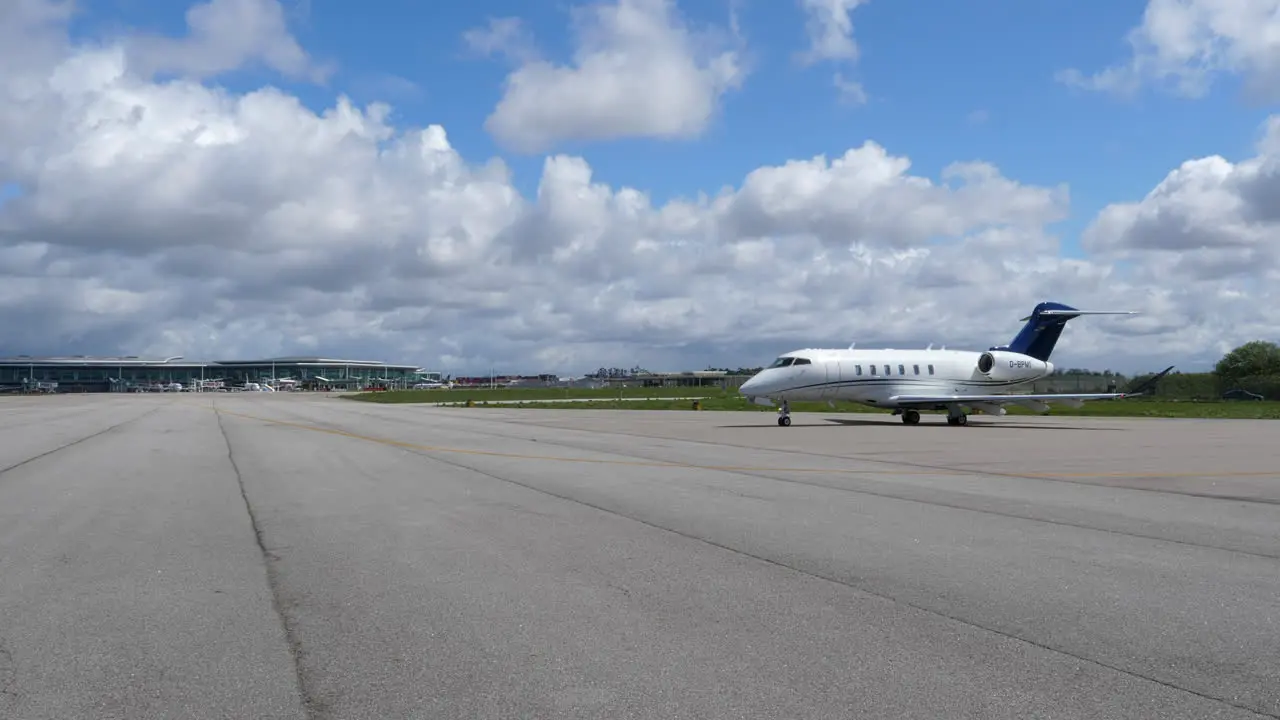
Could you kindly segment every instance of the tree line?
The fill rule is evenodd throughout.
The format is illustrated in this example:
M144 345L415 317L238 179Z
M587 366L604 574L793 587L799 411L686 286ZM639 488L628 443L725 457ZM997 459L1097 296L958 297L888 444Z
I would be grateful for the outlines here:
M1236 347L1221 358L1210 373L1171 373L1160 380L1150 395L1170 399L1215 399L1225 396L1256 399L1280 400L1280 345L1269 341L1255 340ZM1154 376L1155 372L1133 378L1131 386L1135 386Z

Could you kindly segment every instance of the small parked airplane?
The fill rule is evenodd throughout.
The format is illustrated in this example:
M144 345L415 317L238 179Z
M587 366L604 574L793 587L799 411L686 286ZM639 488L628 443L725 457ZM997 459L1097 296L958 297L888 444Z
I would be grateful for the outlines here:
M948 425L966 425L969 410L1005 416L1004 404L1018 404L1044 414L1053 402L1079 408L1086 400L1125 398L1126 393L1048 394L996 394L992 392L1048 377L1055 371L1050 356L1068 320L1084 315L1134 315L1135 311L1082 311L1057 302L1041 302L1036 306L1020 332L1008 345L992 347L984 352L946 349L900 350L808 349L788 352L744 383L738 391L754 403L771 406L779 400L778 425L791 425L789 401L848 401L879 408L890 408L908 425L918 424L921 410L946 410Z

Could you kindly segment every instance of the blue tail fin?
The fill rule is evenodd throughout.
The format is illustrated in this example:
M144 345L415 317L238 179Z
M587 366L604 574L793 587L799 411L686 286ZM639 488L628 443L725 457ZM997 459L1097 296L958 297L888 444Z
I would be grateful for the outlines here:
M1048 361L1068 321L1082 315L1109 314L1136 314L1131 311L1084 311L1056 302L1047 301L1037 304L1031 314L1024 319L1026 323L1016 337L1006 346L994 347L990 350L1005 350L1022 354L1044 361Z

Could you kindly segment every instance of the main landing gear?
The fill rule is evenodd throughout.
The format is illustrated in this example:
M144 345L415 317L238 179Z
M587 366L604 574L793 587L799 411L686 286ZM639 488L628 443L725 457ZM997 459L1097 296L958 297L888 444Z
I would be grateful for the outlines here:
M921 419L921 414L918 410L912 409L905 409L898 411L897 409L894 414L900 414L904 425L918 425ZM952 426L958 426L967 424L967 415L959 409L953 409L949 411L947 418L947 423Z
M948 411L947 424L953 426L962 426L967 424L967 414L956 407ZM789 403L785 399L779 405L777 422L779 426L786 427L791 425ZM902 422L907 425L918 425L921 419L921 413L914 409L901 410Z

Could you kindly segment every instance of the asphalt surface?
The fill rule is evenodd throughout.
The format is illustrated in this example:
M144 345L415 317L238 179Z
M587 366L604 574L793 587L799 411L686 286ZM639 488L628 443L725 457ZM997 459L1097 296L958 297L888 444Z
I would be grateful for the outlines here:
M968 427L950 427L934 416L911 428L888 416L794 414L791 428L776 427L772 414L392 406L297 393L0 398L0 718L431 718L1280 718L1280 422L972 417Z

